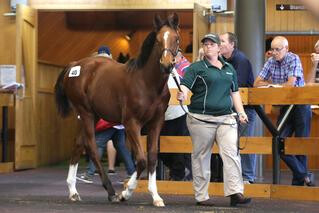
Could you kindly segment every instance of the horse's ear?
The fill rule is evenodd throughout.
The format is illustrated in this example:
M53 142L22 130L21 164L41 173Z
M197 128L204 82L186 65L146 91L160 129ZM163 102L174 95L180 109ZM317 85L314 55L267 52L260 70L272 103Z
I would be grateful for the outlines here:
M168 21L170 25L171 26L175 29L177 29L179 26L179 18L177 14L178 13L174 13L172 14L168 17Z
M160 16L157 14L156 14L154 18L153 24L156 31L156 32L159 31L163 24L163 21L162 21Z

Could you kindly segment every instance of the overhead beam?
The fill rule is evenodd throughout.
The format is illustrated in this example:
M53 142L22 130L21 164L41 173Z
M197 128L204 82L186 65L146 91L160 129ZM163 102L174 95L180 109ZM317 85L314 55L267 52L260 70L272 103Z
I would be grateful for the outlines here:
M120 10L129 10L133 9L135 10L144 9L142 10L148 9L152 10L157 9L161 10L170 9L194 9L194 0L185 0L181 1L171 0L151 0L147 1L133 0L120 1L116 0L63 0L58 1L48 0L29 0L29 5L34 8L42 10ZM203 5L211 5L211 0L197 0L196 2Z

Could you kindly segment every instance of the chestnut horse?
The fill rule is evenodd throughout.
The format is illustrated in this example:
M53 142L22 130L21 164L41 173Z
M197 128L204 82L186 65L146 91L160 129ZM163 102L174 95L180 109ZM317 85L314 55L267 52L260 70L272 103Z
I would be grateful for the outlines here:
M168 17L166 21L162 21L158 15L154 17L154 31L150 33L144 41L138 58L130 60L125 64L121 64L111 59L103 57L89 57L69 64L60 74L55 86L55 93L58 110L63 117L67 116L73 107L81 125L82 130L77 138L70 162L67 180L69 191L69 198L73 201L81 200L76 188L76 177L79 159L84 148L92 159L100 175L103 186L107 191L109 201L115 202L127 200L131 197L143 170L148 166L149 183L148 188L153 199L153 206L165 206L157 191L156 180L156 170L159 134L164 120L164 115L170 96L167 84L168 77L175 63L175 57L179 48L178 16L174 13ZM99 117L108 121L120 123L125 126L127 140L130 144L137 163L137 169L128 182L126 189L117 195L99 160L95 141L94 126ZM148 130L147 141L147 161L140 140L142 126Z

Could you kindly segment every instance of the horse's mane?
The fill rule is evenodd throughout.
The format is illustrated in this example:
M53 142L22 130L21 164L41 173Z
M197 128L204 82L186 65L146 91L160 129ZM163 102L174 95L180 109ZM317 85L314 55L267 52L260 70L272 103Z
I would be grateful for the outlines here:
M140 53L137 59L134 58L129 60L128 63L128 70L135 70L135 69L143 67L148 60L149 57L153 48L156 38L156 32L152 31L154 32L150 32L144 41L141 48Z

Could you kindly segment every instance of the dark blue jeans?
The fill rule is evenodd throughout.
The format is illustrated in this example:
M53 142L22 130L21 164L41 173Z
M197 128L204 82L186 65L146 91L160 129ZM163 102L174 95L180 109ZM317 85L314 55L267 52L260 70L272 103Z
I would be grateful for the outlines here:
M98 132L95 133L96 142L98 151L99 158L101 159L104 153L105 153L106 143L110 140L112 140L115 148L120 155L124 162L127 172L128 175L132 175L135 171L135 167L131 154L128 150L125 144L125 130L123 129L109 128L104 131ZM96 169L96 168L91 158L87 168L87 172L89 175L93 175Z
M310 105L295 105L295 106L287 120L283 130L280 136L284 138L286 137L290 137L294 134L295 137L310 137L311 120L312 114L311 110ZM291 170L293 174L292 185L304 185L304 178L308 175L307 160L307 156L303 155L280 155L281 158ZM280 110L280 114L277 125L282 118L288 107L287 105Z
M242 174L244 180L250 181L254 182L256 177L256 172L255 174L256 168L256 154L241 154ZM239 131L242 133L241 136L253 136L254 134L254 126L256 118L256 113L254 109L253 108L245 107L245 113L247 114L249 122L247 125L246 129L243 131L240 130L245 127L241 126L239 126Z

